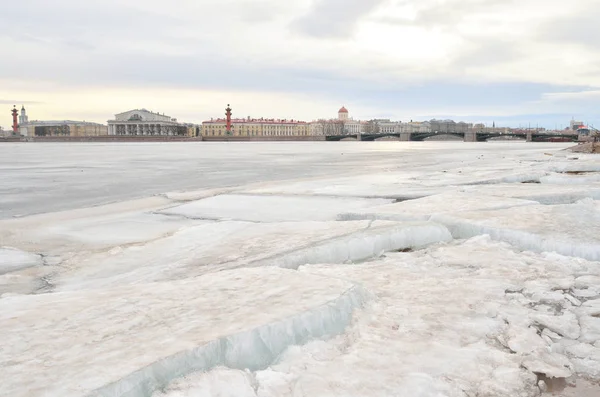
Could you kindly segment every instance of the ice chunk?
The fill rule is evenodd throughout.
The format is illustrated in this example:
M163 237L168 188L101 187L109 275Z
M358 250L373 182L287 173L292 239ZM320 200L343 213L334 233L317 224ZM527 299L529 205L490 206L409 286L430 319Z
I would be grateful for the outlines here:
M368 297L362 288L340 279L310 275L278 268L260 268L222 272L184 281L157 283L98 290L29 296L11 296L0 300L0 360L3 364L0 395L31 397L47 395L59 395L64 397L89 395L141 397L167 385L172 380L197 371L204 371L219 366L255 370L267 368L289 345L301 345L312 339L340 334L350 322L354 309L361 306ZM267 301L269 310L263 310Z
M600 286L600 276L596 275L584 275L586 276L581 276L576 278L575 283L575 287L578 288L587 288L595 286Z
M152 395L155 397L256 397L252 377L248 373L238 370L232 370L224 368L218 368L208 372L195 373L173 382L162 392L157 392Z
M303 221L319 221L334 220L340 212L365 208L390 203L392 200L331 197L272 196L242 195L220 195L188 203L161 211L161 213L180 216L193 219L221 219L240 220L260 222Z
M594 299L592 300L588 300L582 304L580 308L578 309L578 313L583 314L589 316L597 317L600 316L600 299Z
M70 260L70 265L54 278L58 291L76 290L188 278L215 271L242 266L286 253L292 250L316 244L324 240L346 235L369 227L367 221L341 223L337 222L307 222L265 223L256 224L245 222L204 222L199 225L184 228L169 236L140 245L129 246L106 252L88 253Z
M559 354L546 352L542 351L531 355L524 358L522 365L533 373L543 374L550 378L566 378L572 376L572 363L565 357Z
M540 180L541 183L553 184L562 185L585 185L596 184L600 182L600 171L599 173L590 175L574 175L554 174L542 177Z
M600 213L590 201L583 201L572 205L544 206L532 206L516 207L509 209L480 212L460 212L453 214L440 214L432 216L431 220L447 225L455 238L467 238L482 234L489 234L492 238L510 243L522 249L538 251L553 251L563 255L574 256L596 261L600 259Z
M173 234L183 227L196 225L201 223L183 219L177 219L163 215L148 213L134 213L112 216L83 218L49 226L36 228L31 233L37 240L40 245L55 250L58 246L63 251L73 251L85 249L90 250L98 250L116 246L136 244L167 237Z
M547 345L537 333L537 331L533 328L524 328L516 326L510 326L507 336L507 346L514 352L520 354L528 354L540 349L544 349Z
M592 344L599 340L600 340L600 318L591 316L581 316L579 319L579 323L581 327L581 337L578 339L583 342Z
M0 275L35 266L40 266L44 263L41 255L23 251L17 249L5 247L0 247Z
M560 335L546 328L542 330L542 336L548 337L551 340L555 342L561 340L563 337Z
M451 213L466 211L500 209L520 206L535 205L539 203L533 201L493 196L489 196L460 192L453 192L434 195L423 198L380 206L368 209L359 213L341 214L339 219L358 219L403 220L428 220L432 214Z
M254 265L274 265L289 268L297 268L302 265L321 263L341 263L359 261L378 256L385 252L410 248L420 248L434 243L445 242L452 240L450 233L443 225L427 222L406 222L392 226L385 223L380 225L376 224L365 230L348 236L336 238L310 247L301 249L276 258L258 262Z
M507 197L518 199L535 201L545 205L570 204L586 198L600 199L600 184L592 186L562 185L542 184L532 183L534 184L504 184L486 185L462 187L461 191L476 195Z
M531 320L538 325L546 328L562 336L572 339L578 339L581 332L577 318L572 312L566 312L559 316L555 316L538 313L534 313L530 315Z

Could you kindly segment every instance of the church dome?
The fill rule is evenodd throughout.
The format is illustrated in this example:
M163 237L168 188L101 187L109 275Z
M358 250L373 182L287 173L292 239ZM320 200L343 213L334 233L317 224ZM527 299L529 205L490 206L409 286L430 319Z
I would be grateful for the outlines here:
M344 106L337 112L340 113L348 113L348 111Z

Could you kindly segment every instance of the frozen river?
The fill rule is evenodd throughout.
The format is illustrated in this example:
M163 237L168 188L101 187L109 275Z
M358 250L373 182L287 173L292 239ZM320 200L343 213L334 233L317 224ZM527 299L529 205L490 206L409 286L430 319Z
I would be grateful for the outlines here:
M303 178L360 174L367 175L406 169L411 172L434 171L442 165L450 168L476 166L501 158L518 159L546 147L554 149L566 146L560 144L504 143L467 144L454 142L429 143L354 142L298 143L198 143L66 144L62 143L22 144L0 144L0 218L83 207L154 195L177 190L235 187L258 182L269 182Z
M362 396L450 397L489 396L600 396L600 198L600 157L563 151L568 144L427 142L324 142L312 143L0 144L0 380L0 395L19 397L55 396L240 397Z

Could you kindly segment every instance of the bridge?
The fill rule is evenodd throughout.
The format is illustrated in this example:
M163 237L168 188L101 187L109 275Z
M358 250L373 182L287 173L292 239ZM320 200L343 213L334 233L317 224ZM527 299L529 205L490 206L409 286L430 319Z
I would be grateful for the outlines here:
M468 131L470 132L417 132L413 133L401 132L375 133L368 133L356 134L358 133L330 135L325 136L326 141L356 140L367 141L373 141L385 138L395 138L400 141L423 141L432 137L453 136L461 139L466 142L483 142L495 139L521 139L532 142L577 142L579 138L577 134L545 134L537 132L518 132L504 133L482 132Z

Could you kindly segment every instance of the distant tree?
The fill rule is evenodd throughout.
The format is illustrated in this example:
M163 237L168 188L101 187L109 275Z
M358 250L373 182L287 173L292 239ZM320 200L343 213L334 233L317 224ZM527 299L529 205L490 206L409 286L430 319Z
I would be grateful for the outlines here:
M345 130L346 121L344 120L335 119L331 121L331 126L333 131L335 135L343 135L347 133L346 128Z
M328 127L329 121L325 119L321 119L317 120L317 125L319 126L320 132L323 135L328 135Z
M378 121L376 120L370 120L364 125L363 129L365 133L370 134L375 134L380 133L381 129Z
M345 127L346 122L343 120L335 119L320 119L316 121L319 127L320 131L323 135L341 135L346 134Z

